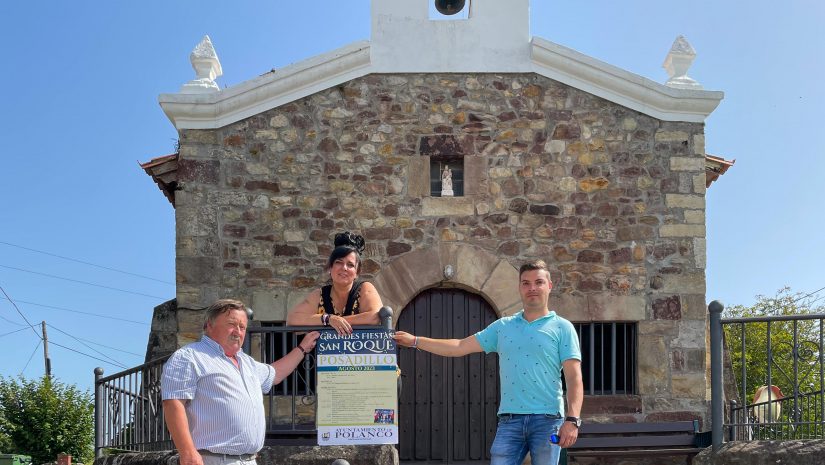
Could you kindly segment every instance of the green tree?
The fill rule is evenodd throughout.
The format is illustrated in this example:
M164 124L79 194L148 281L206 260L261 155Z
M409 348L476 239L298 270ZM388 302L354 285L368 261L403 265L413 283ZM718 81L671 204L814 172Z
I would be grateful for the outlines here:
M93 459L94 407L92 397L88 392L80 391L75 385L67 385L45 376L37 380L29 380L22 377L15 379L0 377L0 427L10 440L11 452L30 455L35 464L54 461L58 453L68 453L76 459L90 464Z

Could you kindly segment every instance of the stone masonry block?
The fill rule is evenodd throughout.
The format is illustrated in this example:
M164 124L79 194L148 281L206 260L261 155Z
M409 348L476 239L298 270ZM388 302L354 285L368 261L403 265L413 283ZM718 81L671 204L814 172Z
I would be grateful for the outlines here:
M705 210L705 198L699 195L683 194L665 194L665 203L668 208L680 208Z
M474 205L472 199L467 197L424 197L422 200L422 207L421 212L422 216L472 216L474 213Z
M430 160L428 156L414 156L409 158L408 171L408 178L407 193L409 198L422 198L430 196L430 182L429 178L430 170Z
M599 293L588 295L587 317L589 321L639 321L645 319L646 301L644 297L638 296L622 296L612 295L608 293Z
M670 224L668 225L661 225L659 232L661 237L705 237L705 224Z
M549 303L550 309L555 311L561 316L571 321L583 321L589 315L588 308L588 297L584 295L563 294L557 293L551 293Z
M705 212L702 210L685 210L684 212L685 222L693 224L705 224Z
M695 349L704 348L707 326L704 321L689 320L691 321L681 321L679 324L679 336L671 343L674 347Z
M703 272L697 273L684 273L676 275L667 275L663 276L663 285L660 291L664 293L683 294L681 293L696 294L705 294L706 290L706 280Z
M491 273L499 263L499 259L492 254L475 247L459 246L451 246L454 250L452 263L454 264L456 276L451 280L473 289L481 289L489 279ZM517 279L510 284L515 286ZM441 246L442 251L447 247ZM444 251L441 256L445 256Z
M661 395L667 393L669 389L668 369L669 365L668 352L663 338L655 336L644 336L640 335L638 339L638 366L639 394L647 396Z
M483 295L487 296L496 309L500 310L515 304L520 304L521 300L518 290L518 270L505 260L501 260L494 269L490 272L489 277L483 287L480 289Z
M705 134L694 134L693 136L694 150L694 154L701 155L704 160L705 152Z
M254 312L254 319L257 321L285 321L288 309L287 306L287 293L282 290L262 290L253 292L250 305Z
M687 132L683 131L676 131L658 130L655 135L655 142L685 142L689 140L689 136Z
M487 173L486 158L473 156L464 157L464 196L474 196L486 192L487 188Z
M693 238L693 248L695 265L697 269L706 269L706 258L707 254L706 239L703 237Z
M704 158L696 157L670 157L670 167L671 171L699 171L704 172Z
M672 395L675 397L698 398L704 398L707 388L707 381L703 373L684 373L682 374L674 374L671 379L672 387Z
M681 296L683 320L697 320L706 321L708 317L708 312L705 300L705 296L701 294L683 294Z
M707 190L706 184L707 176L705 173L703 173L693 176L693 193L704 195Z

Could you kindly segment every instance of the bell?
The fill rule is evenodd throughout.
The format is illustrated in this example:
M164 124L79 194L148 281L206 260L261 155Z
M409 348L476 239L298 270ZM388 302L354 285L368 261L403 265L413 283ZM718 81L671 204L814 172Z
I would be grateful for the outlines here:
M453 15L459 12L464 8L465 4L465 0L435 0L435 7L440 14L447 15Z

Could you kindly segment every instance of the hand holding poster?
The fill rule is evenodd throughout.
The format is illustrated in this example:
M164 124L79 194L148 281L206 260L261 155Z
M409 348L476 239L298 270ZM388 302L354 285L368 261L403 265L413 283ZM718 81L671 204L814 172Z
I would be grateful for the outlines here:
M398 444L397 399L397 368L396 345L389 330L355 330L351 335L341 336L332 331L323 331L317 343L317 423L319 445Z

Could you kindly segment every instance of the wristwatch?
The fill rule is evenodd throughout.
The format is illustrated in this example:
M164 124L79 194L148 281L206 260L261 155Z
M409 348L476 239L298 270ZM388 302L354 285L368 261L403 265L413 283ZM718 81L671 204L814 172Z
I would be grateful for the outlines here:
M571 422L575 425L576 429L580 427L582 422L580 418L578 417L571 416L567 416L566 418L565 416L565 421Z

